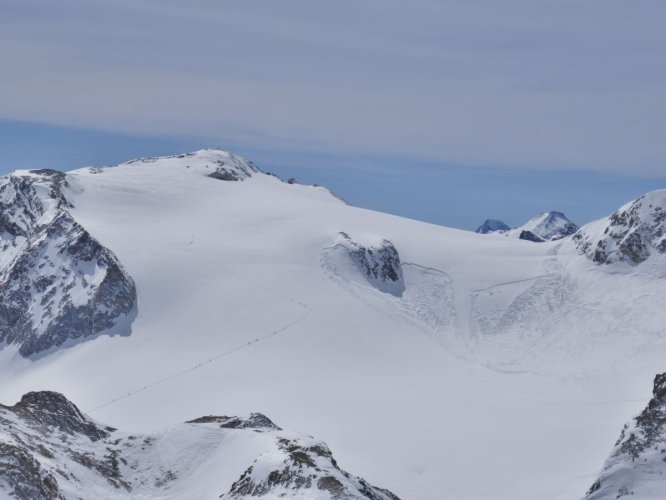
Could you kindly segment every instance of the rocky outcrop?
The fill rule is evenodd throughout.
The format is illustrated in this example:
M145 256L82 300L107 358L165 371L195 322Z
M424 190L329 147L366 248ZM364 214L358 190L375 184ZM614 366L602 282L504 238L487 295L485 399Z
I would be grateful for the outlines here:
M62 345L69 341L92 336L111 329L130 314L136 304L136 292L134 283L115 255L103 246L75 221L68 210L72 207L66 196L69 185L66 174L51 170L37 170L13 174L0 180L0 342L16 345L23 356L30 356Z
M528 241L537 242L544 242L545 240L541 238L532 232L533 231L521 230L518 236L519 239Z
M400 295L404 289L404 283L400 257L394 245L389 240L384 239L373 245L364 245L354 240L346 233L340 232L334 247L347 254L369 283L382 291L396 295Z
M652 254L666 254L666 190L657 190L646 194L634 201L622 207L607 219L582 228L574 237L579 251L598 264L610 264L616 262L620 262L631 265L636 265L648 260Z
M340 469L327 446L310 438L291 439L277 438L278 453L261 455L254 462L232 486L229 492L221 496L222 499L234 499L238 500L269 495L277 497L282 496L283 492L303 492L311 491L332 499L399 500L390 491L374 487L362 479L355 477Z
M257 497L395 500L396 496L340 469L327 446L311 437L283 431L263 415L255 413L247 417L203 417L154 435L129 434L97 423L85 415L61 394L50 392L27 393L15 406L0 406L0 495L33 500L119 498L199 498L189 477L200 468L212 471L221 466L226 474L231 466L240 474L235 481L220 482L217 474L207 474L206 490L215 492L214 497L233 499L248 499Z
M599 477L590 488L585 496L586 500L616 499L626 496L648 500L662 499L666 490L666 373L656 375L653 385L653 396L644 410L623 428L612 452L604 465Z

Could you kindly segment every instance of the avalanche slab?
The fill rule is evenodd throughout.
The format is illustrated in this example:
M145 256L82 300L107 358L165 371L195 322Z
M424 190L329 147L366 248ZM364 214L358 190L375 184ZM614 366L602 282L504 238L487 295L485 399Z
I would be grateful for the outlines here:
M132 313L136 304L136 292L134 283L115 255L103 246L75 221L68 210L73 207L66 197L66 192L73 189L66 174L52 170L34 170L26 172L18 172L0 179L0 342L15 346L20 354L26 357L44 353L64 344L105 332L127 334Z
M43 391L28 393L14 407L0 406L0 494L33 500L119 498L218 498L239 500L251 498L282 498L399 500L396 496L340 469L327 446L311 437L282 430L263 415L255 413L246 418L209 416L178 425L155 435L132 435L95 422L59 393Z

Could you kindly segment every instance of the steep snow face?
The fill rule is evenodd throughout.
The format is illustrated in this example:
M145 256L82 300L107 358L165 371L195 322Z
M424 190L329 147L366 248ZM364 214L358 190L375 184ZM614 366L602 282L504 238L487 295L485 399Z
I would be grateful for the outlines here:
M13 407L0 406L0 491L9 496L34 500L119 498L219 498L239 500L254 498L292 498L320 500L346 499L399 500L396 496L340 469L327 446L311 437L281 430L266 417L256 413L247 418L231 417L202 417L154 435L129 434L95 422L59 393L45 391L28 393Z
M631 265L641 264L649 259L652 254L666 254L666 190L657 190L646 194L622 207L607 219L583 227L574 237L579 250L595 262L599 264L610 264L619 262Z
M491 219L487 219L482 225L477 228L475 232L481 234L485 234L498 231L507 231L511 229L508 225L503 222L499 220Z
M653 396L644 410L623 428L613 450L604 465L599 478L593 484L586 495L585 500L607 500L630 496L644 500L663 500L666 486L666 372L655 377L653 385Z
M112 252L104 247L73 219L69 211L73 207L66 197L67 190L74 192L65 173L48 170L39 170L14 174L0 179L0 340L17 347L20 355L29 356L55 348L62 344L110 330L127 319L135 305L136 296L134 283ZM119 333L128 333L128 326L123 324Z

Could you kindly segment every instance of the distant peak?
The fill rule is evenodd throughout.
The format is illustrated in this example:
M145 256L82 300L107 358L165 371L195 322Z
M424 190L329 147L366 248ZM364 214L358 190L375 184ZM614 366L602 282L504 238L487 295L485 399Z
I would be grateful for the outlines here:
M576 224L569 220L564 213L557 211L546 211L534 217L518 229L522 231L531 233L543 241L551 241L560 239L574 234L579 228Z
M502 221L494 219L486 219L482 225L477 228L475 232L481 234L486 234L491 232L502 231L506 231L510 229L510 227Z

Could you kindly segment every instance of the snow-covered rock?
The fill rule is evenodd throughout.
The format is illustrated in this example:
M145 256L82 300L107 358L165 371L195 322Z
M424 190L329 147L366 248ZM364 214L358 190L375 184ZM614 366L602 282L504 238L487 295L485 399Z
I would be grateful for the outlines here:
M256 413L247 418L231 417L205 417L175 426L160 433L148 435L131 434L94 422L60 393L44 391L25 394L14 406L0 406L0 495L33 500L70 499L171 498L175 499L208 498L236 499L266 498L398 500L396 496L340 469L327 446L311 437L282 430L265 416Z
M493 219L486 219L482 225L477 228L475 232L481 234L487 234L492 232L501 231L507 231L511 229L509 226L502 221Z
M65 173L50 170L32 170L0 178L0 342L15 345L22 356L31 356L79 339L95 335L118 326L117 333L129 333L129 319L136 302L135 284L112 251L103 246L73 219L69 211L72 207L65 194L71 187Z
M400 296L405 288L402 268L399 254L395 247L389 240L382 238L371 239L371 243L360 243L354 240L346 232L340 232L331 248L326 249L328 258L344 267L343 260L349 260L368 283L379 290L393 295ZM351 275L356 273L347 273Z
M631 421L624 426L611 454L605 463L599 477L593 484L585 496L585 500L607 500L620 498L627 496L643 500L663 500L666 490L666 372L655 376L653 387L653 396L644 410Z
M662 254L666 253L666 190L652 191L625 205L608 218L585 226L574 236L578 249L595 262L599 264L610 264L616 262L621 262L632 265L639 264L649 259L653 253Z

